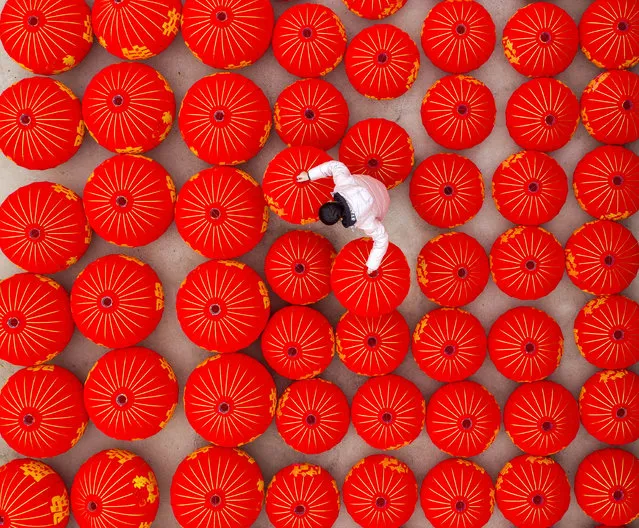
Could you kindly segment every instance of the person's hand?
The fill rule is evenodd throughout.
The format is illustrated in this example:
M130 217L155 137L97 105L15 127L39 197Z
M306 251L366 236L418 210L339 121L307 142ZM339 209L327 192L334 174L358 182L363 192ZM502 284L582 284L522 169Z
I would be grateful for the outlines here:
M306 171L302 171L296 178L296 179L298 183L302 183L306 181L310 181L310 178L307 172Z

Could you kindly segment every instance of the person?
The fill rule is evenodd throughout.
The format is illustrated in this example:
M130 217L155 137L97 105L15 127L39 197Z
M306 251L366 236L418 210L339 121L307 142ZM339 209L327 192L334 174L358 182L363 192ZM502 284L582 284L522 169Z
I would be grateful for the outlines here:
M353 175L342 162L331 160L302 173L297 176L297 182L312 181L322 178L332 177L334 181L333 200L322 205L319 210L319 220L326 225L333 225L341 220L343 226L347 228L356 228L361 230L373 240L373 246L367 260L368 273L372 274L377 271L388 248L389 242L389 237L382 223L388 211L390 199L385 185L373 177L364 175Z

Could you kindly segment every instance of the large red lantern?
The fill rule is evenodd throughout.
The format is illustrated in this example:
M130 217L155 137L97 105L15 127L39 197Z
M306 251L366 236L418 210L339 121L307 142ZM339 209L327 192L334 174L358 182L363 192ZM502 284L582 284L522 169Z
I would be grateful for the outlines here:
M117 440L133 441L149 438L162 430L172 417L178 402L178 385L176 375L167 360L152 350L142 347L133 347L113 350L103 355L94 365L87 376L84 387L84 402L90 418L97 428L106 435Z
M178 290L176 304L177 317L183 331L192 342L207 350L221 353L234 352L247 347L257 339L267 323L270 312L270 299L265 285L255 271L242 262L226 261L210 261L200 265L190 272Z
M382 19L394 14L406 4L407 0L344 0L344 2L350 11L360 17L372 20Z

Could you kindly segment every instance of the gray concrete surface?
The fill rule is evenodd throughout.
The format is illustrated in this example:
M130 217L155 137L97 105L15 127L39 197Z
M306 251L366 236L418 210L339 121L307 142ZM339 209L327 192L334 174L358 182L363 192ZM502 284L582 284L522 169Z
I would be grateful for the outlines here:
M123 252L140 258L154 267L163 282L167 301L163 319L157 329L143 344L166 356L175 369L182 388L192 369L208 355L184 337L176 320L174 302L178 285L190 270L205 260L184 245L173 224L165 235L145 248L123 250L96 237L82 260L70 269L53 277L69 289L79 271L94 259L108 253ZM162 528L178 527L170 509L169 492L172 474L182 458L205 443L187 424L181 405L165 430L151 439L134 443L112 441L91 425L78 445L66 454L47 461L70 483L76 470L93 452L112 447L128 448L143 456L153 467L160 483L161 503L155 526ZM325 78L340 89L349 103L352 124L367 117L384 117L402 124L414 139L417 163L441 149L424 132L418 111L423 94L441 74L423 55L418 80L406 95L393 101L381 102L367 100L350 87L342 64ZM525 80L510 67L498 44L489 62L473 74L493 89L499 111L494 132L483 144L465 152L482 170L487 186L497 165L510 154L519 150L506 132L504 111L509 94ZM273 424L263 436L245 448L258 460L267 482L279 468L304 459L327 467L340 484L350 467L359 459L374 452L351 429L341 445L323 455L304 457L283 444ZM552 295L532 304L545 310L560 322L566 339L566 349L560 367L550 378L565 385L576 397L582 384L596 369L580 357L572 339L572 320L589 296L581 292L565 277ZM80 193L92 169L111 155L88 136L77 155L61 167L40 173L23 170L2 157L0 161L0 200L27 182L45 179L61 183ZM439 231L425 224L412 209L408 196L408 183L392 191L392 206L386 223L392 240L402 248L413 267L420 248ZM166 76L180 102L189 86L213 70L194 59L179 36L167 51L147 62ZM206 164L190 154L175 126L165 142L149 154L169 170L178 188ZM295 80L278 65L270 51L256 64L241 71L260 85L272 103L283 88ZM76 332L68 348L55 361L83 379L94 362L105 352ZM487 248L510 224L498 214L489 194L479 215L460 229L474 236ZM412 467L419 482L433 465L447 457L436 449L424 431L415 443L394 453ZM58 77L80 97L93 74L116 60L96 43L86 60L75 69ZM520 303L502 294L491 281L481 296L468 307L488 328L502 312ZM386 21L402 27L418 42L422 21L436 0L409 0L406 7ZM570 447L556 456L572 481L579 461L588 453L602 446L582 429ZM520 453L502 431L491 448L475 459L495 477L506 461ZM572 231L588 219L571 194L560 215L546 226L564 243ZM553 155L570 175L580 157L597 145L581 125L572 142ZM499 375L488 359L473 379L487 385L502 406L516 384ZM579 53L571 67L559 77L578 94L599 71ZM241 259L262 274L264 254L274 239L292 227L273 216L264 240L255 250ZM365 379L349 372L336 357L324 376L338 384L350 399ZM436 307L421 294L414 278L410 293L401 309L412 328L425 312ZM261 153L243 167L260 181L266 164L284 146L274 133ZM524 3L517 0L482 0L493 16L499 36L508 18ZM417 383L427 399L440 385L426 377L417 367L409 354L397 372ZM350 39L369 23L349 12L339 0L320 0L341 16ZM0 54L0 85L2 89L28 74L11 61L3 50ZM595 526L580 510L573 497L570 509L557 528L589 528ZM344 310L332 295L316 305L334 324ZM349 233L338 227L332 230L313 225L339 248L349 239ZM578 21L588 2L580 0L559 0L555 1ZM429 526L419 506L405 528ZM19 271L0 255L0 278ZM336 527L349 528L355 526L343 507ZM16 455L0 440L0 462L4 463ZM494 528L510 526L497 510L488 526ZM2 382L16 369L5 364L0 365L0 377ZM639 215L624 223L639 235ZM626 294L639 299L639 280L635 281ZM270 525L264 512L254 526L262 528ZM287 3L274 2L277 15L287 7ZM279 390L283 390L288 381L276 377ZM259 357L259 349L255 344L248 352ZM274 298L274 309L284 304ZM639 456L639 445L629 446Z

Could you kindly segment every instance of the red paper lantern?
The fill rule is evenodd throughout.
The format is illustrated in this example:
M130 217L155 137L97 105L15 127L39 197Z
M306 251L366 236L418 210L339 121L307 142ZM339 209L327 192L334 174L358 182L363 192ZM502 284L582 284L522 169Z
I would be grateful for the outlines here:
M0 206L0 249L11 262L30 272L51 274L61 271L76 263L85 253L91 241L91 230L84 211L81 198L73 191L59 184L48 182L34 182L21 187L9 195Z
M366 263L373 244L372 240L368 238L360 238L347 243L338 254L334 262L331 274L331 284L337 300L348 310L360 316L378 316L392 312L402 303L408 293L410 285L410 270L405 256L399 247L391 242L378 270L369 275Z
M367 444L376 449L383 450L395 450L408 445L418 438L424 427L425 417L425 401L418 387L410 381L398 375L391 374L371 378L359 388L353 398L351 411L353 424L357 433Z
M94 528L100 526L116 526L120 528L138 528L142 526L150 526L156 517L160 500L158 484L154 472L143 458L131 452L118 449L100 451L88 459L79 469L74 478L71 490L71 509L79 528Z
M496 498L499 509L506 519L520 528L530 528L549 527L560 521L568 509L570 501L570 485L565 472L559 464L550 458L520 455L508 462L500 472L496 482Z
M277 398L275 383L265 367L256 360L244 354L238 353L224 355L218 354L206 360L196 367L187 380L184 392L184 406L187 419L196 432L209 442L224 447L235 447L251 442L264 433L270 424L275 413Z
M181 327L186 336L197 345L207 350L222 353L234 352L247 347L257 339L267 323L270 312L270 299L265 285L257 273L250 267L240 262L223 260L205 262L190 272L178 290L176 304L177 317Z
M323 76L333 70L342 61L346 48L347 38L345 28L338 16L329 8L320 4L302 3L289 8L281 14L277 20L273 33L273 53L279 64L290 73L297 76L306 78Z
M54 0L37 4L31 4L17 0L8 0L4 5L0 18L0 39L8 55L22 67L34 73L44 75L57 74L69 70L81 62L89 52L93 41L90 9L84 0Z
M421 370L429 377L440 382L451 382L464 380L475 373L481 366L486 355L486 334L479 320L473 314L456 308L440 308L430 312L422 318L415 329L412 339L412 351L414 359Z
M533 300L541 298L552 292L560 282L564 272L563 259L563 250L559 242L552 233L540 227L534 226L517 226L506 231L496 239L491 249L490 256L491 271L494 282L503 292L512 297L523 300Z
M472 381L462 381L443 385L432 395L428 404L426 418L426 430L431 440L438 449L452 456L465 458L478 455L490 447L498 434L500 428L501 418L500 409L494 397L484 386Z
M85 210L90 224L97 234L109 242L122 246L131 247L143 246L159 238L169 227L173 219L176 194L175 187L171 177L163 166L149 158L137 155L118 155L104 161L93 171L84 188L83 198Z
M613 295L592 299L580 310L574 322L574 335L576 344L582 356L592 364L602 369L617 369L630 367L639 361L639 304L629 298L619 295Z
M585 89L581 98L581 116L584 126L591 136L603 143L620 145L633 142L639 139L639 75L629 71L621 70L612 70L600 74L591 81Z
M415 43L407 33L395 26L388 24L378 24L366 28L359 32L351 41L346 51L345 62L346 73L351 84L358 92L367 97L381 100L397 98L407 92L416 80L420 64L419 51Z
M269 0L250 0L239 2L231 0L222 0L212 3L206 0L187 0L184 5L182 19L182 34L186 45L197 59L214 68L230 70L249 66L261 58L269 47L273 30L274 20L273 9Z
M576 230L568 240L565 247L566 267L569 277L576 286L584 291L597 295L614 294L619 293L631 284L639 271L639 244L632 231L620 224L607 220L596 220L585 224Z
M430 10L423 24L421 31L421 43L425 53L435 67L452 74L465 73L476 69L483 65L490 57L495 47L496 35L495 26L490 14L479 2L460 0L440 1Z
M562 358L564 347L564 341L561 329L557 322L549 315L543 311L531 306L520 306L511 309L500 315L492 326L488 335L488 349L491 361L499 372L504 376L516 382L525 383L541 380L552 374L558 366Z
M353 521L364 528L398 528L407 522L413 514L417 500L418 492L416 479L411 469L407 465L396 458L381 454L368 456L354 465L346 476L342 489L344 504Z
M459 150L471 148L483 142L491 133L494 127L496 116L496 108L494 98L489 88L480 81L470 76L452 75L441 78L432 85L427 92L422 102L421 109L421 117L424 128L433 141L445 148Z
M631 453L621 449L613 448L606 448L595 451L584 458L577 470L575 477L575 494L579 505L585 513L597 522L615 526L622 526L635 520L639 511L639 459Z
M586 381L581 390L579 400L579 408L582 423L588 432L599 441L607 444L616 445L630 444L639 439L639 375L627 370L607 370L597 372Z
M446 459L435 466L428 472L422 484L420 496L422 506L427 520L436 528L480 528L488 523L493 512L495 503L495 491L491 477L482 467L470 461L459 459Z
M503 32L502 43L505 55L514 69L523 75L530 77L552 77L564 71L571 64L577 53L579 44L579 33L576 24L568 13L561 8L548 2L534 2L518 9L514 15L507 22Z
M122 59L131 60L141 60L150 58L162 52L171 44L178 33L181 19L182 4L180 0L133 0L126 2L110 0L95 0L92 10L93 29L100 44L110 53Z
M417 263L417 276L420 288L428 299L440 305L453 307L462 306L471 302L481 294L487 284L489 272L489 263L485 251L478 241L469 235L459 232L449 232L435 237L428 242L419 253Z
M470 159L454 153L439 153L428 157L422 161L413 174L410 184L410 198L413 206L422 219L432 225L442 228L453 228L468 222L478 213L482 206L484 197L484 186L482 174L474 163Z
M253 249L262 239L268 225L268 210L261 187L249 174L239 169L230 167L214 167L203 170L192 177L182 186L177 199L175 212L177 231L190 248L209 258L234 258L242 255Z
M542 152L528 150L510 156L497 167L492 179L492 192L496 207L505 218L514 224L527 225L539 225L548 222L557 216L565 203L568 191L568 183L566 174L562 167L550 156Z
M290 304L303 305L315 303L329 295L331 291L330 280L330 274L335 252L331 243L323 236L313 232L297 230L287 232L276 239L271 245L266 255L264 263L264 271L271 290L282 299Z
M295 450L307 454L318 454L333 448L340 442L347 432L350 420L350 414L348 402L344 394L337 385L319 378L294 382L288 387L281 396L278 403L276 415L277 430L284 441Z
M595 0L587 7L582 16L579 26L581 48L588 59L600 68L611 69L618 69L631 68L639 62L639 9L634 3L630 3L620 0Z
M70 89L60 82L41 77L30 77L21 80L4 90L0 96L0 150L9 159L20 166L32 170L41 170L53 168L69 160L78 150L83 141L85 128L82 118L82 106L80 101Z
M79 331L87 338L102 346L110 348L123 348L132 346L147 338L155 329L162 316L164 304L164 295L162 285L156 273L150 266L135 258L124 255L113 254L102 257L89 264L78 276L71 289L71 312Z
M276 473L270 483L267 490L265 509L271 524L276 528L289 528L299 525L309 528L330 528L336 521L339 514L340 505L339 492L336 482L328 471L319 466L307 463L298 463L287 466Z
M359 316L351 312L347 312L340 318L335 331L338 355L346 367L357 374L371 377L389 374L401 365L408 351L410 338L408 326L402 314L395 310L387 314L374 317Z
M350 11L360 17L373 20L382 19L394 14L405 5L407 0L344 0L344 2Z
M280 93L274 107L274 118L275 128L281 140L289 146L311 146L326 150L335 146L343 136L348 125L349 115L348 105L340 91L331 84L321 79L301 79L290 85Z
M60 476L50 467L42 462L31 459L15 459L0 467L0 515L5 526L36 526L43 528L66 528L69 522L69 499L66 487Z
M239 74L228 72L222 72L207 76L199 80L189 88L182 102L179 113L179 128L184 141L193 154L211 165L235 165L243 163L257 155L266 142L270 134L272 117L269 102L259 86L249 79Z
M339 156L340 161L346 165L353 174L362 174L372 176L381 181L389 190L402 183L409 176L414 164L414 150L410 136L402 127L395 122L380 118L371 118L360 121L350 128L340 145Z
M252 525L259 515L264 497L264 483L261 471L255 460L242 450L211 446L207 446L196 451L185 458L178 467L173 477L171 488L171 503L174 515L182 528L199 528L203 525L208 526L218 526L228 528L244 528Z
M178 385L176 375L167 360L157 353L145 347L133 347L113 350L105 354L94 364L87 377L84 387L84 402L91 420L99 430L109 437L119 440L131 441L149 438L162 430L172 417L178 402Z

